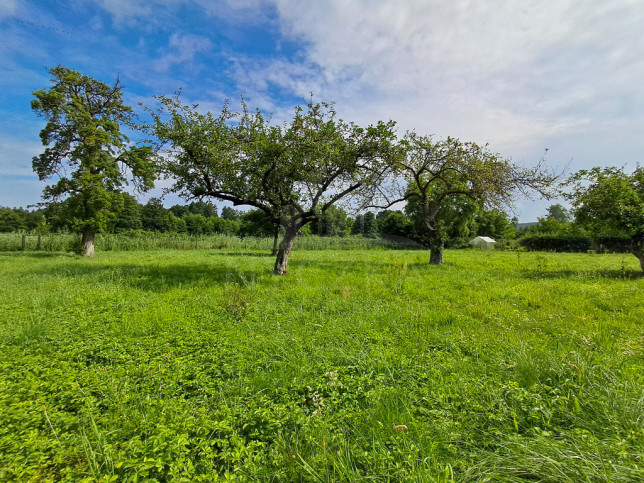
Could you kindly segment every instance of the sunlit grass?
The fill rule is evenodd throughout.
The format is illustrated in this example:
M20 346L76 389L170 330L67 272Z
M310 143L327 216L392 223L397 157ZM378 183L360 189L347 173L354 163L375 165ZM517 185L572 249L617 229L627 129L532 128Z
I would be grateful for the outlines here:
M630 256L468 251L447 251L445 266L427 266L428 253L415 251L294 251L286 277L271 276L273 260L266 251L236 250L99 252L93 261L58 253L0 253L0 480L158 479L211 481L217 477L256 481L635 481L643 477L644 283L635 257Z

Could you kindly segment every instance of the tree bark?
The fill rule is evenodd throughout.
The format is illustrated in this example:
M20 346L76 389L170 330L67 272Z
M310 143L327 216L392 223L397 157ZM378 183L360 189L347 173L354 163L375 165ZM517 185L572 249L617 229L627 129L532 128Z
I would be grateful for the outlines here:
M299 231L300 226L295 226L291 227L287 227L284 237L279 246L276 260L273 272L276 275L281 275L285 274L287 269L288 259L296 237Z
M270 253L274 256L277 254L278 250L278 241L279 233L279 229L278 227L275 231L274 235L272 253Z
M82 235L82 242L84 251L83 255L86 257L94 257L95 253L94 245L95 235L95 231L84 231Z
M437 265L444 264L444 257L443 253L444 249L444 244L443 240L432 240L430 243L430 258L429 263Z

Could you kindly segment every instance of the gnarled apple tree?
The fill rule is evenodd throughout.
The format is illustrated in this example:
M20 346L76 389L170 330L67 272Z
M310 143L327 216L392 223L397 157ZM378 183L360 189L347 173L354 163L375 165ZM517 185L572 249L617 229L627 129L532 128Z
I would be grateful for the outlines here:
M331 104L310 104L305 108L296 107L293 119L283 126L273 125L258 112L252 113L245 106L240 114L231 113L226 105L218 115L198 112L198 106L184 106L177 97L160 97L162 108L151 112L154 118L151 131L161 141L169 146L167 173L176 180L171 189L188 198L212 197L238 205L245 205L262 210L273 224L284 226L284 237L280 243L274 268L274 274L284 274L293 244L302 227L316 219L338 202L345 202L353 195L372 189L386 177L400 152L393 129L394 122L381 122L364 128L340 120Z
M415 216L424 231L424 236L430 247L430 264L441 264L445 261L443 253L447 228L456 222L463 223L465 216L473 216L476 210L470 208L473 203L489 208L504 208L511 204L518 194L529 196L533 192L548 197L558 176L544 168L541 162L533 168L522 167L499 155L491 152L486 147L452 138L439 140L409 132L403 142L407 153L397 165L397 172L404 183L384 185L379 190L371 205L386 208L403 201L408 201L408 211Z

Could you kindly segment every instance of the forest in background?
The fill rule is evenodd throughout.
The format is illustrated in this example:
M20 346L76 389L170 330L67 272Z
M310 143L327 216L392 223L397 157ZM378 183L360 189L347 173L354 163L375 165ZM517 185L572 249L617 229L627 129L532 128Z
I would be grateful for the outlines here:
M518 223L518 219L500 210L483 210L454 221L450 226L447 246L451 248L467 247L470 240L476 236L486 236L502 242L497 248L524 248L530 250L544 250L564 252L581 252L592 250L615 252L628 252L628 238L605 234L591 234L575 220L572 212L559 204L553 204L547 209L547 213L535 223ZM273 237L275 229L261 210L244 211L226 206L220 208L211 202L197 201L182 205L178 204L165 208L159 198L153 198L143 204L131 195L123 193L122 210L114 215L107 233L149 237L153 233L192 236L223 235L245 238L250 237L260 238ZM400 210L388 210L361 213L351 216L342 208L333 206L321 217L321 221L304 227L302 235L330 237L396 238L426 245L414 217ZM30 210L22 208L0 207L0 233L52 234L73 232L74 215L66 202L58 202L43 208Z

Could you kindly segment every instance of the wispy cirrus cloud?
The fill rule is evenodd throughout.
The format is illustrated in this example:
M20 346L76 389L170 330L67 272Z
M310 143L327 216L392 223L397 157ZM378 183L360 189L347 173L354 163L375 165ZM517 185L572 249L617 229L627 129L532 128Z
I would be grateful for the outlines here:
M17 0L0 0L0 18L11 16L15 14L19 10L19 5Z
M176 33L171 35L168 44L168 52L154 63L155 70L162 72L166 71L175 65L193 61L198 53L209 51L213 46L212 42L206 37L190 34L182 34Z

